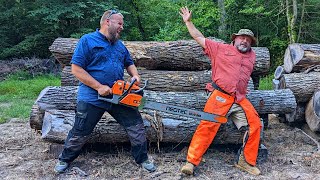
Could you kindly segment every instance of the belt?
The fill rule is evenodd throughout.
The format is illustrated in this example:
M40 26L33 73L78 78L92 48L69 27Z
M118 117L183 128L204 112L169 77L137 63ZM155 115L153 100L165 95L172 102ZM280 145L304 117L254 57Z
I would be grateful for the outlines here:
M231 94L227 92L222 89L216 84L213 82L212 83L212 87L217 90L225 94L230 95L231 95Z

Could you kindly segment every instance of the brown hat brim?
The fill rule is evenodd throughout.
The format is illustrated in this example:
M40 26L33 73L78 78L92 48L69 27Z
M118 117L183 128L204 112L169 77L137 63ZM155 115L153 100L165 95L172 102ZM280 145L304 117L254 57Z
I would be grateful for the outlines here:
M250 37L252 40L252 41L251 45L255 45L256 43L256 38L246 34L241 34L233 33L231 37L231 38L233 42L236 37L237 36L241 36L241 35Z

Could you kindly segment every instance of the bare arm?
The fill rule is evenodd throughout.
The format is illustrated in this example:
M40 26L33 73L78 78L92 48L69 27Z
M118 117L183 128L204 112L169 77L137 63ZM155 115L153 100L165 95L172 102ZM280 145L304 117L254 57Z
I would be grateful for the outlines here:
M81 67L75 64L72 64L71 68L72 70L72 74L83 83L88 86L98 91L99 94L105 96L113 93L110 87L106 85L103 85L96 80L86 71Z
M128 73L131 77L136 79L137 80L137 84L140 84L141 80L139 75L138 72L138 71L135 65L133 65L135 64L131 65L126 68Z
M183 20L185 23L190 34L201 47L206 48L205 45L205 38L201 32L195 27L191 20L191 18L192 12L186 7L182 7L179 12L183 19Z

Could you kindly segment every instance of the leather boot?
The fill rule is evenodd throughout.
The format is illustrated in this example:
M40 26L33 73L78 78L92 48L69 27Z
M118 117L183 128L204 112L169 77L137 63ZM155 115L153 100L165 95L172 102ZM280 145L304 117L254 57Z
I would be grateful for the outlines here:
M238 162L235 163L235 166L240 169L245 171L253 175L260 175L261 173L259 169L255 166L253 166L246 162L242 151L241 154L239 156Z
M194 171L194 165L191 163L188 162L182 167L181 172L188 175L192 175Z

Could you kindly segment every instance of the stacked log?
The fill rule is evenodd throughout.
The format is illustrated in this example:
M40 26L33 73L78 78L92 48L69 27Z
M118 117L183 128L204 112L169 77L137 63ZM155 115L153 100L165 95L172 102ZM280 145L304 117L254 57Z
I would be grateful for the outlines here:
M201 47L194 40L186 40L182 41L162 42L124 42L128 49L135 63L139 70L142 80L150 80L143 95L149 100L176 105L199 110L202 110L209 95L204 92L205 83L211 82L211 69L210 61L204 54ZM49 141L56 142L63 142L74 121L74 112L76 104L77 87L78 81L71 73L70 66L70 61L78 39L64 38L57 38L49 48L60 64L64 67L62 75L62 87L48 87L41 92L32 109L30 120L30 126L34 129L41 130L43 138ZM146 109L141 111L147 131L147 137L149 141L154 142L161 140L163 142L172 142L177 143L190 141L193 133L200 120L194 119L152 110ZM296 108L296 104L294 96L291 90L284 90L264 91L254 90L252 79L249 84L249 92L248 97L257 110L261 114L282 113L290 113ZM108 113L104 113L102 120L97 125L91 138L90 142L100 142L104 143L121 142L129 142L124 130ZM242 143L243 132L239 132L231 121L222 125L214 142L216 144L238 144ZM263 47L254 48L257 58L253 73L253 79L259 79L258 77L267 74L270 64L270 57L268 49ZM125 79L129 76L125 74Z
M127 41L124 42L130 53L137 67L142 67L149 70L157 70L180 71L198 71L209 70L211 69L210 60L203 52L202 48L193 40L179 40L181 41L159 42L149 42ZM78 39L66 38L57 38L49 48L49 49L57 60L62 66L62 67L69 66ZM267 74L270 66L270 57L269 50L265 47L253 47L253 49L256 53L256 61L252 75L255 86L256 90L259 78ZM214 40L223 41L216 39Z
M294 44L290 44L287 48L285 52L284 64L284 68L286 73L301 72L307 70L310 66L315 65L320 65L320 44L300 44L296 43Z
M292 124L297 124L306 123L307 116L307 112L310 112L311 107L307 108L309 106L314 102L314 94L320 87L320 44L299 44L295 43L288 46L285 52L284 59L284 63L282 66L278 66L274 74L273 85L274 89L288 89L292 90L297 102L297 106L295 110L290 113L285 115L286 121ZM312 131L317 131L316 123L308 123Z
M148 85L146 88L147 90L162 91L160 90L171 91L191 92L198 91L204 91L206 83L210 82L212 74L210 70L200 71L177 71L155 70L150 70L140 69L139 73L142 82L148 81ZM71 74L71 66L64 66L61 76L61 86L76 86L79 84L79 80ZM248 85L248 90L254 90L254 86L251 78ZM130 76L125 72L124 79L129 79Z
M34 106L38 106L31 113L30 124L34 129L41 127L42 129L42 136L46 139L56 142L59 142L66 137L67 133L74 121L74 111L76 107L77 86L67 86L63 87L48 87L44 89L40 98L39 98ZM268 91L256 90L249 91L247 98L251 101L258 113L263 114L282 113L290 113L296 108L295 99L293 93L288 89L281 90L272 90ZM208 95L204 92L171 92L153 91L145 90L144 95L148 100L175 105L183 105L188 108L193 108L202 111ZM179 138L174 136L173 132L180 134L192 134L199 121L193 119L165 113L159 112L165 130L176 128L171 134L168 132L173 137L163 137L164 142L187 142L191 139L179 135ZM222 136L219 140L214 141L219 144L234 143L235 138L239 144L240 143L241 135L231 122L223 125L220 131ZM105 133L100 126L111 126L118 130L121 129L112 117L106 113L105 114L103 120L97 126L95 132L102 135L106 140L110 140L114 134L107 128ZM154 140L153 134L149 124L155 121L154 116L154 111L147 109L141 111L146 120L145 125L149 128L150 134L150 139ZM102 139L92 139L93 142L100 142ZM231 133L232 138L227 134ZM121 132L124 133L122 128ZM126 139L120 141L126 141Z

